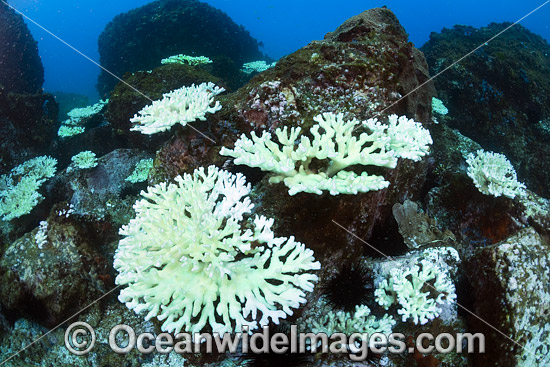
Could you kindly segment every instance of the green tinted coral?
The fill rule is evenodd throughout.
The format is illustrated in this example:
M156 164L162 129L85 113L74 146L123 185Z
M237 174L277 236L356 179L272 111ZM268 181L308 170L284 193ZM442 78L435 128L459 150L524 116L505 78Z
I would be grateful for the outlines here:
M151 158L149 159L144 159L139 161L136 165L131 175L126 178L126 181L133 183L144 182L147 180L150 171L153 167L153 159Z
M17 218L29 213L44 197L38 191L41 185L49 178L53 177L56 171L57 160L47 156L42 156L31 159L12 169L10 173L5 175L0 176L0 219L7 221Z
M81 169L85 169L92 168L97 166L97 159L95 153L94 153L90 151L84 151L79 153L71 158L72 162L76 165L77 168Z

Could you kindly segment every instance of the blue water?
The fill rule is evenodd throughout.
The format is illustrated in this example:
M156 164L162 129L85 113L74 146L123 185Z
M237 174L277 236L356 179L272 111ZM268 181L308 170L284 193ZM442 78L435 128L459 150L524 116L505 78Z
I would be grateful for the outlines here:
M471 25L477 27L484 26L491 22L515 21L545 2L541 0L512 1L508 0L494 1L464 0L418 1L388 0L384 1L364 0L329 1L280 0L276 1L242 0L209 0L205 2L226 12L236 23L241 24L258 40L264 43L263 51L273 58L277 59L298 49L313 40L320 39L350 17L370 8L386 5L394 12L410 36L410 40L418 47L428 40L431 32L458 24ZM86 0L9 0L10 4L92 59L98 61L97 39L107 23L116 15L151 2L147 0L122 0L108 1ZM45 79L44 90L49 91L62 91L83 94L94 100L98 98L95 87L99 68L82 56L27 20L32 33L39 44L39 50L45 69ZM550 4L549 4L520 23L550 41Z

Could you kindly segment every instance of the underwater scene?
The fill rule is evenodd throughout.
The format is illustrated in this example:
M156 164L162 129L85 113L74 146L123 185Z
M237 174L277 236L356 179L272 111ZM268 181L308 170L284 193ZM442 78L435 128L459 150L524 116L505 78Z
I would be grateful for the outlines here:
M550 1L373 1L129 0L98 2L87 0L0 0L0 367L158 367L322 367L550 367L550 44Z

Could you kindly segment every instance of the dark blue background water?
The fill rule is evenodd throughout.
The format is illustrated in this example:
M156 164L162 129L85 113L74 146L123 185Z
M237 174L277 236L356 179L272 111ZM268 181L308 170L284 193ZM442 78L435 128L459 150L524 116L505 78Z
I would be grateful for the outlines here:
M545 0L504 0L496 1L464 0L460 1L452 0L427 1L395 0L378 1L370 0L319 1L289 0L265 1L259 0L207 0L205 2L226 12L236 23L244 25L256 39L264 43L264 52L276 59L294 51L316 39L322 39L325 33L333 30L348 18L370 8L386 5L394 12L410 36L410 40L418 47L428 40L430 33L455 24L464 24L479 27L492 22L515 21L542 4ZM108 1L86 0L9 0L10 4L94 60L98 60L97 39L104 27L115 15L146 4L150 0L118 0ZM95 84L99 69L87 60L27 20L34 37L38 40L40 53L45 69L45 90L72 92L87 95L93 100L97 99ZM550 41L550 3L520 23Z

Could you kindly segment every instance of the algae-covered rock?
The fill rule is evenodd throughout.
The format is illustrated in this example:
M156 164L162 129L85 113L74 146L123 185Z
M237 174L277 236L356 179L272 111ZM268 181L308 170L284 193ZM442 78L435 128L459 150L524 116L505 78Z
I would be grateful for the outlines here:
M539 158L550 156L550 93L550 58L550 46L547 41L520 25L516 25L499 35L511 23L492 23L486 27L478 28L457 25L451 29L445 29L440 33L432 33L429 41L420 49L425 53L432 76L442 71L454 62L480 45L480 49L446 71L434 81L440 97L449 110L447 120L450 126L476 141L486 150L495 151L505 154L517 170L519 179L527 184L528 189L548 198L550 191L550 172L547 168L547 160ZM500 36L485 43L496 34Z
M117 149L99 158L96 166L88 169L79 169L75 164L71 164L66 170L54 178L48 185L48 190L61 201L67 201L75 214L91 217L95 220L107 220L113 223L119 223L115 214L117 208L128 194L137 194L143 185L130 183L127 179L132 173L137 163L142 159L149 158L148 154L133 149Z
M5 173L15 166L22 163L30 158L40 155L50 154L53 145L52 141L56 133L56 124L58 108L53 96L41 93L31 94L4 93L0 92L0 129L1 133L0 138L0 173Z
M432 186L425 197L426 211L441 227L451 230L456 236L461 247L461 254L469 256L475 248L496 244L513 235L519 230L528 226L533 226L541 235L550 233L550 202L529 190L525 190L524 194L513 199L482 194L475 186L472 180L467 174L466 156L470 153L477 151L481 147L476 142L444 124L429 126L434 142L432 155L434 160L429 176Z
M263 55L258 48L258 43L243 27L236 24L223 12L203 2L195 0L159 0L117 16L107 25L98 40L98 46L101 65L111 72L120 77L129 72L149 70L161 65L161 59L180 54L209 57L213 62L212 66L215 75L233 81L235 86L239 84L240 69L243 63L261 59ZM98 90L102 96L108 94L117 82L109 73L102 71L98 79Z
M311 126L313 116L325 112L342 112L348 116L364 119L375 116L379 113L405 115L418 121L428 122L431 115L431 97L434 91L430 83L397 103L397 101L429 78L426 62L421 52L408 41L408 36L393 13L384 7L368 10L346 21L333 32L327 34L324 40L312 42L303 48L279 60L276 66L257 76L238 92L239 96L235 108L241 121L257 130L265 129L271 131L280 126L300 126L307 128Z
M44 69L38 51L37 44L22 17L9 7L6 2L0 2L0 9L0 107L0 170L0 174L8 171L13 167L34 156L44 154L50 145L55 133L55 123L57 118L58 108L56 103L51 95L42 93L42 85L44 81Z
M34 39L30 31L24 21L22 16L18 14L3 1L0 5L0 23L2 26L2 32L0 32L0 71L0 94L6 94L10 92L19 93L27 93L32 94L41 92L43 81L44 83L44 69L38 51L37 43Z
M115 291L97 303L93 305L61 327L50 332L47 336L14 357L6 365L10 367L70 366L76 367L97 366L117 366L138 367L155 358L156 353L145 355L134 350L127 354L116 354L109 345L109 334L111 329L116 326L122 324L131 326L137 334L145 332L150 332L157 335L161 332L154 323L146 321L117 301ZM46 334L49 330L36 322L21 318L16 320L0 338L0 359L3 360L18 352L33 341ZM95 344L88 354L76 355L70 352L65 345L64 334L70 324L77 321L86 323L93 328L96 338ZM124 346L122 332L117 340L120 346ZM91 339L88 334L80 339L89 343ZM186 358L180 357L180 362Z
M0 277L3 284L10 284L10 287L0 287L0 300L3 309L11 314L20 315L37 320L45 326L53 327L76 311L85 306L100 295L110 285L110 269L109 262L103 257L99 255L92 241L93 238L85 226L69 215L70 211L62 207L53 208L51 215L35 229L9 245L6 249L0 261Z
M473 289L475 300L473 312L480 318L470 317L471 326L485 334L487 348L486 353L477 355L476 360L479 366L497 365L504 367L534 367L550 365L550 326L548 322L550 313L550 247L547 240L542 238L533 228L526 228L509 238L495 245L478 250L468 263L467 270Z

